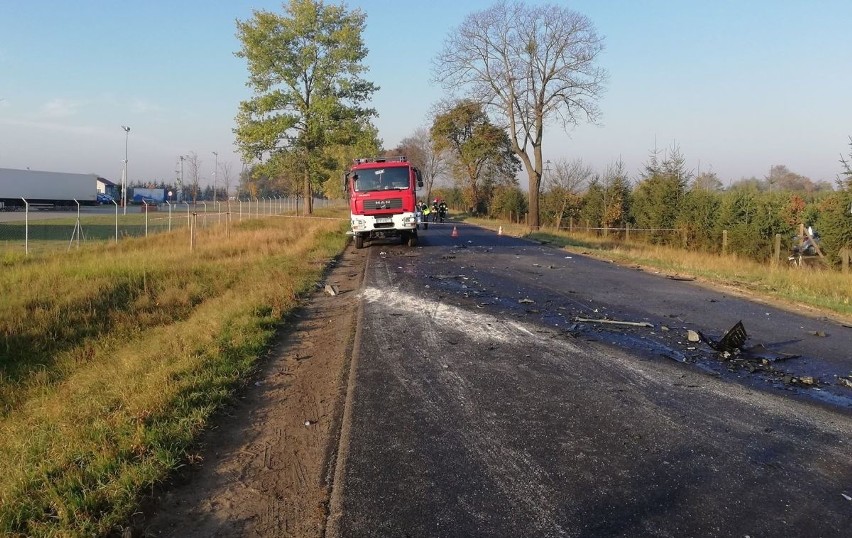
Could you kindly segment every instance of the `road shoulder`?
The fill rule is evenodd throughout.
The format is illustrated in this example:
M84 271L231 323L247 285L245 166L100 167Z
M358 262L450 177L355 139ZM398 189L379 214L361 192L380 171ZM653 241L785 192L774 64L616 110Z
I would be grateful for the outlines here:
M262 370L235 403L218 416L213 426L202 438L198 453L190 458L196 463L174 478L174 484L158 493L133 523L134 535L199 537L248 535L261 536L320 536L324 534L335 467L359 303L358 293L363 281L367 251L354 249L351 244L329 270L324 281L305 306L295 313L263 362Z

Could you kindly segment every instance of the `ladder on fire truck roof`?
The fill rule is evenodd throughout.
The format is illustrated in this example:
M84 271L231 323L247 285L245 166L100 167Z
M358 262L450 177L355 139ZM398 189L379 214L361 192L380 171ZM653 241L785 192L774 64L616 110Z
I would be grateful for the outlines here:
M359 158L353 160L355 164L371 163L392 162L408 162L407 158L404 156L396 156L398 157L386 158L382 157L370 158Z

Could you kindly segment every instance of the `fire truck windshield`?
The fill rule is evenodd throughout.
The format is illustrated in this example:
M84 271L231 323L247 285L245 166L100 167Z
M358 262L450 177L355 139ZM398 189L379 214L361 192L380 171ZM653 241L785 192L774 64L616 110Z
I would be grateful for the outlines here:
M409 189L409 167L387 167L389 168L371 169L358 170L358 177L355 183L355 190L359 192L387 190Z

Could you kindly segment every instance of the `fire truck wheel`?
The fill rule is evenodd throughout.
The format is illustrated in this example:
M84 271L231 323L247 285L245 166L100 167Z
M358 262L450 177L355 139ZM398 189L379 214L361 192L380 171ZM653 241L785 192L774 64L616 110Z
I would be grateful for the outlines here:
M363 248L364 244L364 237L361 235L355 235L355 246L358 250L359 249Z
M414 233L409 233L407 237L407 246L410 247L414 247L417 245L418 241L417 235Z

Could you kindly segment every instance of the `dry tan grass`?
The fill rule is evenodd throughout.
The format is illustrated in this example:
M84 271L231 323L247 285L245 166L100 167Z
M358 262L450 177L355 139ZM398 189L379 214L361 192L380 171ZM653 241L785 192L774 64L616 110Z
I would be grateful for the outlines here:
M183 462L194 437L212 414L248 376L285 314L298 304L299 296L314 285L328 259L338 253L346 243L340 220L272 218L245 222L231 229L229 238L222 227L201 232L195 252L188 252L185 232L84 249L69 258L28 259L9 266L0 279L0 292L11 299L0 306L0 326L10 358L0 366L0 469L0 534L43 535L94 535L109 532L132 509L138 494Z

